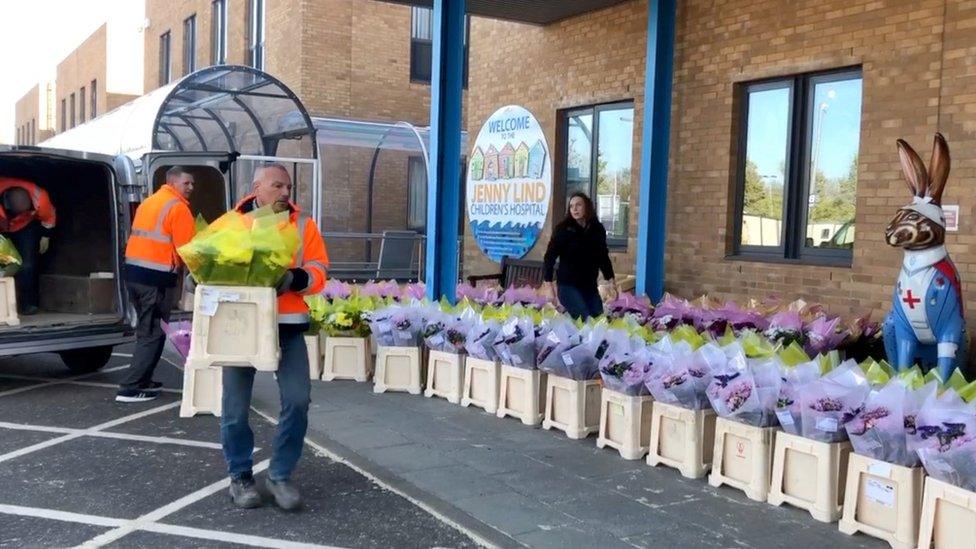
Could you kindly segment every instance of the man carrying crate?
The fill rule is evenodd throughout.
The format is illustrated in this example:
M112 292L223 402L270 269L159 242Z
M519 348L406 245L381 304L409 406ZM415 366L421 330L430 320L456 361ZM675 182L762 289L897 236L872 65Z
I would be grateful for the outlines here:
M297 225L301 243L291 266L276 286L278 297L278 325L281 356L276 376L281 396L281 407L273 455L268 472L268 488L278 506L286 510L296 510L301 504L300 494L289 479L301 455L307 428L310 397L309 366L304 334L309 328L309 312L302 295L316 294L324 288L329 260L324 242L315 221L301 216L298 207L290 201L293 184L289 173L282 164L265 164L254 172L253 193L238 203L237 212L246 213L256 208L269 206L277 213L290 211L290 222ZM261 497L256 489L252 473L254 438L248 419L255 372L253 368L223 368L221 439L231 478L230 496L239 508L253 508L261 505Z

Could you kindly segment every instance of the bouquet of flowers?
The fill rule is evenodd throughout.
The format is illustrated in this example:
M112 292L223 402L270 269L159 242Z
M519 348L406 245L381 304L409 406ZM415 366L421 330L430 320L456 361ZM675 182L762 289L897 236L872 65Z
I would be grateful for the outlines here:
M768 427L776 424L776 417L775 413L781 384L779 360L775 356L749 359L743 343L735 342L722 349L729 361L713 369L711 380L706 391L709 400L718 415L751 425L762 427Z
M422 336L427 347L432 350L453 353L459 353L464 352L467 336L467 332L470 328L470 322L464 321L448 313L433 308L426 314L423 324Z
M169 341L180 356L185 360L188 355L190 346L192 331L192 323L189 321L180 321L171 323L161 322L161 326Z
M405 301L423 301L426 295L426 288L424 282L420 282L416 283L411 283L404 286L401 293L401 298Z
M796 342L802 345L805 343L806 335L803 329L803 321L800 313L794 310L784 310L773 315L770 319L769 326L764 332L765 336L771 340L779 342L786 346L793 342Z
M654 330L659 331L667 331L685 323L693 323L693 312L690 304L685 300L676 297L666 293L661 303L656 306L652 315L651 324Z
M536 369L535 340L535 325L529 317L517 317L509 319L503 323L493 343L494 349L502 363L511 366L526 369Z
M599 363L599 371L605 387L610 390L629 396L638 396L648 394L644 381L651 369L650 356L645 350L630 351L610 349Z
M458 300L466 299L481 306L492 305L500 302L500 293L498 287L480 286L475 286L465 283L459 283L456 288L456 296Z
M366 314L369 322L371 331L376 340L377 346L411 347L418 346L420 342L420 333L423 327L423 320L420 309L408 306L391 305Z
M328 279L321 293L325 300L332 301L338 299L349 299L352 295L352 287L348 284L335 279Z
M501 328L501 324L497 321L478 318L473 321L471 325L465 341L465 349L468 355L472 357L484 360L494 361L498 358L493 344Z
M824 316L819 316L805 327L805 351L811 356L831 351L839 347L842 342L847 338L847 332L839 329L841 318L837 317L829 320Z
M796 435L801 435L802 429L802 418L800 400L799 396L806 384L820 377L821 373L821 368L819 360L813 360L790 366L784 365L781 372L781 384L776 406L776 415L784 431Z
M965 403L953 389L947 389L941 396L931 395L922 406L917 416L916 429L917 452L927 474L935 478L972 491L976 491L976 408L971 404Z
M652 346L650 351L653 358L654 367L645 380L645 385L656 400L695 410L708 408L710 404L707 395L707 389L712 377L712 371L720 369L727 361L724 351L713 343L708 343L695 350L684 340L672 344L669 337L666 337Z
M291 265L299 245L299 236L297 227L289 221L288 212L276 213L267 207L257 209L245 214L234 211L227 212L197 234L177 251L189 269L194 279L202 284L272 287L278 282Z
M582 339L576 326L573 322L563 317L545 320L539 324L535 340L536 352L536 363L539 369L550 374L568 378L566 369L567 365L562 356L565 351L582 343Z
M845 425L856 417L860 411L870 390L868 380L856 362L848 360L822 377L805 385L800 395L802 424L801 435L807 438L829 443L847 440Z
M529 286L515 287L509 287L500 297L500 299L504 304L513 305L520 305L527 308L540 309L548 303L548 299L540 294L536 289Z
M908 435L906 417L906 405L912 397L912 391L899 380L894 378L879 390L873 390L868 396L863 406L850 422L846 423L846 429L855 451L859 454L906 467L912 467L918 464L917 454L908 450Z
M399 285L393 280L387 281L369 281L360 288L359 293L360 296L382 301L392 301L399 302L401 298L401 293Z
M4 276L8 277L16 274L22 264L22 259L18 251L10 239L0 235L0 276Z
M346 299L336 299L326 305L322 311L321 328L329 337L368 337L370 333L370 326L366 318L366 313L371 310L371 301L362 298L353 297Z
M643 325L650 321L653 308L646 298L642 297L638 298L634 294L627 292L619 294L616 298L608 302L605 307L607 317L613 319L620 319L628 317L633 317L639 324Z

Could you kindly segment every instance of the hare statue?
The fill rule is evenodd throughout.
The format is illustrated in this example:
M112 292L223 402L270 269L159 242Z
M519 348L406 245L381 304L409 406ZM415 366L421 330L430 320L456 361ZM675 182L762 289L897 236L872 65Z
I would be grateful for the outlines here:
M937 367L942 379L947 379L954 368L965 365L966 342L961 285L958 273L945 248L945 220L941 205L941 200L950 169L950 157L947 143L941 134L936 134L932 156L927 171L921 159L908 143L899 139L897 144L901 166L913 197L912 202L900 208L887 227L885 233L887 244L904 249L904 259L894 291L891 310L884 323L884 341L889 360L900 370L908 368L919 361L925 368Z

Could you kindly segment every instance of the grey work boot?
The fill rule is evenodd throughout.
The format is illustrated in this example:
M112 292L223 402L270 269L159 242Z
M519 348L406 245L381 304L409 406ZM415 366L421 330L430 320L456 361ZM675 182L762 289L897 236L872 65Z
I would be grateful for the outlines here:
M240 508L249 509L260 507L262 503L261 497L256 488L254 479L251 477L240 477L238 478L232 478L229 490L229 494L235 505Z
M290 511L298 509L302 504L301 497L296 487L289 480L275 481L268 479L266 484L269 491L274 498L276 504L283 510Z

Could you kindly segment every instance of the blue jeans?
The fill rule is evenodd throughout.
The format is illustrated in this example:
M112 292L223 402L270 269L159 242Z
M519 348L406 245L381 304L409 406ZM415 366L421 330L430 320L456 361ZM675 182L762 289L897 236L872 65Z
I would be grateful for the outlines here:
M582 290L573 286L565 285L557 285L558 298L563 307L571 317L585 319L599 316L604 313L602 300L596 289L589 291Z
M280 394L281 408L269 471L269 479L276 481L288 480L301 455L308 423L308 412L310 401L310 381L307 351L302 331L279 331L281 355L277 377ZM251 368L233 367L224 367L222 376L223 386L221 428L221 440L230 475L235 478L250 475L253 465L254 435L248 421L255 370Z

